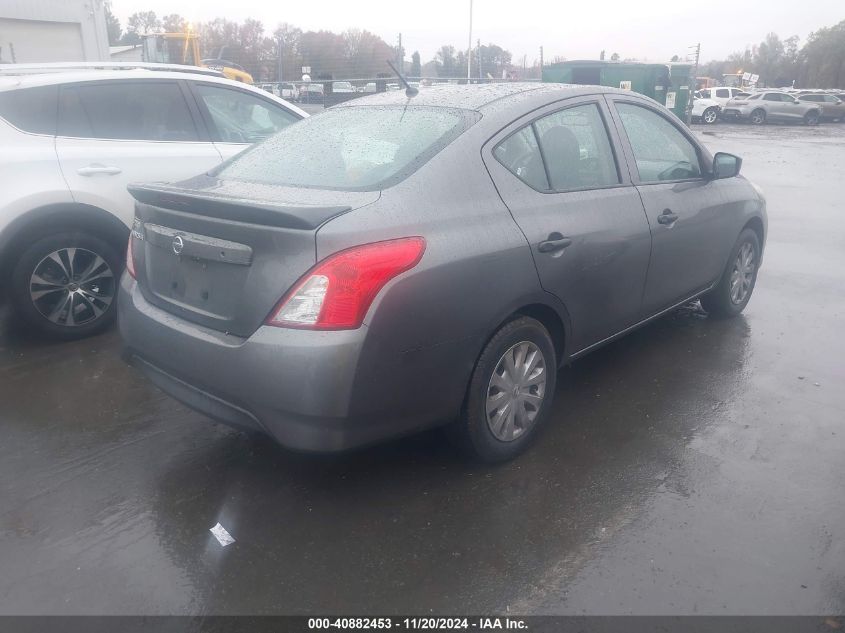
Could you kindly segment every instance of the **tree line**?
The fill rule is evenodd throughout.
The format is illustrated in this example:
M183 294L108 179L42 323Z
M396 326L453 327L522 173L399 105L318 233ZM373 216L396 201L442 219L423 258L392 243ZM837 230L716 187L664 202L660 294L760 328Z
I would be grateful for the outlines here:
M107 1L105 8L110 45L139 45L143 35L162 32L184 32L189 28L198 34L202 58L225 58L245 68L258 81L278 80L279 58L284 81L301 79L303 67L309 67L312 79L343 78L370 78L393 75L385 60L397 61L408 76L466 77L467 51L456 51L455 47L444 44L431 61L423 64L418 50L412 54L409 62L405 60L405 50L388 44L380 37L366 30L352 29L339 33L324 30L306 31L285 22L268 34L261 21L247 18L242 23L221 18L198 24L190 24L178 13L159 17L154 11L136 12L128 17L125 31ZM500 77L511 69L511 53L494 44L475 46L472 61L473 77Z
M258 80L277 80L280 53L283 78L289 80L301 79L303 65L311 68L312 78L366 78L391 75L386 60L396 60L410 77L433 76L448 78L466 77L468 51L444 44L430 61L422 63L419 52L415 51L407 63L404 50L390 45L380 37L366 30L350 29L339 34L329 31L306 31L284 22L269 34L260 21L248 18L241 23L218 18L211 21L190 26L199 34L202 58L222 56L242 66ZM810 34L802 47L797 35L782 39L775 33L769 33L761 43L733 53L727 59L709 61L700 66L698 75L721 79L722 75L741 71L760 75L759 85L769 87L845 88L845 20L834 26L820 29ZM106 2L106 15L110 44L139 44L143 34L159 32L182 32L188 28L188 22L177 13L160 17L151 11L133 13L128 19L124 30ZM496 44L482 44L472 48L472 77L538 77L539 69L534 65L525 72L514 66L511 53ZM620 60L620 55L614 52L608 58L613 61ZM605 60L605 50L599 57Z
M845 20L833 26L820 29L810 34L803 46L799 47L800 39L795 35L782 40L777 33L770 33L759 44L734 53L724 60L714 60L702 65L698 75L719 78L723 75L742 71L759 75L758 85L766 87L831 88L845 88Z

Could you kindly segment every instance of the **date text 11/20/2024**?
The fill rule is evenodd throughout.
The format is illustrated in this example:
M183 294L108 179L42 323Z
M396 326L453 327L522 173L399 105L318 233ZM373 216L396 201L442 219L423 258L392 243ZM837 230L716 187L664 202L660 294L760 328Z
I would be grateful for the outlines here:
M396 618L386 617L367 618L363 617L352 617L350 618L308 618L308 630L384 630L395 629L418 630L524 630L528 630L528 624L523 620L518 618L502 617L455 618L431 617Z

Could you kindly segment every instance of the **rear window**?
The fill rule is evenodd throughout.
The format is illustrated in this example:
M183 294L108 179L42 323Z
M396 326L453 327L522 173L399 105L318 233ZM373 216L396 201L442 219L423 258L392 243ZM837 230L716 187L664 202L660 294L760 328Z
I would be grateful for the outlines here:
M343 190L374 190L393 185L414 172L476 121L479 115L472 111L435 107L374 106L370 107L348 107L329 110L290 126L224 164L213 173L221 178L271 184Z
M40 134L54 135L56 131L57 109L57 86L40 87L12 90L0 92L0 116L17 128L25 132Z

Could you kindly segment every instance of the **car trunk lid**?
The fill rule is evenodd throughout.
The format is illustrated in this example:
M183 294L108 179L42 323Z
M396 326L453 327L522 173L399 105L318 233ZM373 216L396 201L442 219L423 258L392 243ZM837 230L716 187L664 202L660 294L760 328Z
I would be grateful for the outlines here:
M130 191L136 199L136 215L132 236L137 279L142 292L148 301L172 314L207 327L245 337L257 329L281 297L316 261L315 235L320 226L333 218L378 199L379 192L338 192L218 180L211 176L201 176L176 186L159 184L131 186Z

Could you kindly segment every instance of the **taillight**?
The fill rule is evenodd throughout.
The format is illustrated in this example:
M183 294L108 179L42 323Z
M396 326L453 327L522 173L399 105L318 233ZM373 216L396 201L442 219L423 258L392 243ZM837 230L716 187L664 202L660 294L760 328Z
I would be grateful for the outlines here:
M267 325L313 329L354 329L360 326L366 313L377 294L391 279L415 266L420 260L425 250L425 240L421 237L410 237L368 244L348 249L330 256L312 268L276 306L266 321Z
M131 277L137 279L134 259L133 244L134 239L131 233L128 240L126 259L126 268Z

